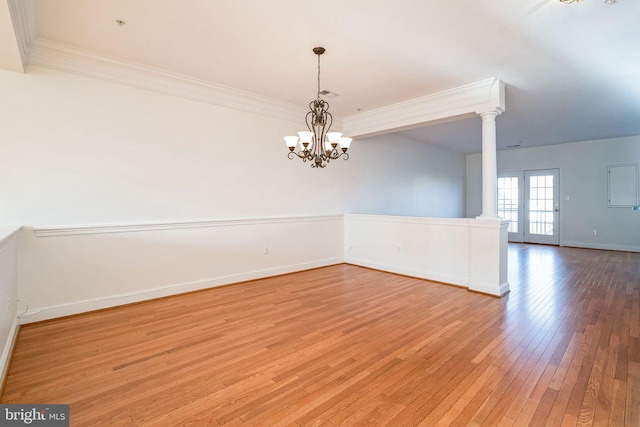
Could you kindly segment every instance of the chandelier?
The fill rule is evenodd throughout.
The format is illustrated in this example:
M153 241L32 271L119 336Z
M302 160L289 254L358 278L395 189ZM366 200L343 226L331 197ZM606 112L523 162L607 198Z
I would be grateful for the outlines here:
M318 57L318 85L317 98L309 104L309 110L305 119L308 131L298 132L298 136L284 136L285 142L290 151L287 156L292 159L296 156L305 162L310 161L313 168L324 168L330 161L343 157L346 161L349 157L347 151L353 138L343 137L341 132L330 132L333 119L331 113L328 112L329 104L320 98L320 57L326 50L322 47L317 47L312 50Z

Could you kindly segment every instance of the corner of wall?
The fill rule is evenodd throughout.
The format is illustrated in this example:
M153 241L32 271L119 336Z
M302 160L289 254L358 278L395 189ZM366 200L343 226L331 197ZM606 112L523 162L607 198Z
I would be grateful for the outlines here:
M20 227L0 227L0 295L1 299L0 304L4 307L0 312L0 382L4 388L4 382L7 375L12 354L19 327L19 323L17 315L18 259L18 243L20 232Z

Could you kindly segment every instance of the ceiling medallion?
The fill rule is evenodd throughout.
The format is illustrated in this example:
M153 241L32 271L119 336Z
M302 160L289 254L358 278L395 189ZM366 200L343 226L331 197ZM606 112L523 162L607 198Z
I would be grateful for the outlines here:
M331 161L343 156L346 161L349 157L347 151L353 138L343 137L341 132L329 132L333 120L332 115L328 112L329 104L320 98L321 93L320 86L320 57L326 50L322 47L317 47L312 50L318 57L318 83L317 98L309 104L310 111L306 115L305 119L308 131L298 132L298 136L289 136L283 137L290 151L287 156L292 159L296 156L305 162L310 161L313 168L324 168Z
M582 0L558 0L563 3L569 4L577 2L579 2ZM611 5L615 4L618 1L616 0L604 0L604 3Z

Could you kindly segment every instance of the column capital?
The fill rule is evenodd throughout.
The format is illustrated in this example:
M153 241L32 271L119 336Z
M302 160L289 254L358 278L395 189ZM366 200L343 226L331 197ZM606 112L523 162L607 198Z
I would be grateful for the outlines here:
M476 114L483 118L487 116L493 116L495 117L503 113L504 111L504 109L500 108L496 108L496 109L479 112L476 112Z

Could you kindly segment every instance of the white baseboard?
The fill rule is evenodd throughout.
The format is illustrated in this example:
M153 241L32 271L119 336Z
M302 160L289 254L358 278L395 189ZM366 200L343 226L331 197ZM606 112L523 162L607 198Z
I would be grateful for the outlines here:
M472 281L469 285L469 290L486 294L494 296L505 296L509 291L509 285L508 281L503 282L498 285L494 285L486 283Z
M251 271L190 282L183 283L123 294L114 295L101 298L74 302L53 306L31 308L18 317L20 324L25 324L92 311L184 293L240 282L259 279L284 274L337 264L344 263L343 259L339 257L303 263L276 267L260 270Z
M469 284L469 280L462 276L444 274L437 272L419 269L415 269L401 266L380 263L360 258L350 257L345 257L344 262L347 263L360 266L404 275L439 282L468 288Z
M1 392L1 387L4 383L6 376L8 373L9 366L19 327L19 319L16 317L13 322L8 336L3 349L2 353L0 357L0 390Z
M615 245L611 244L606 244L590 243L580 242L564 241L561 246L569 247L573 247L591 249L611 250L615 251L634 252L640 252L640 246Z

